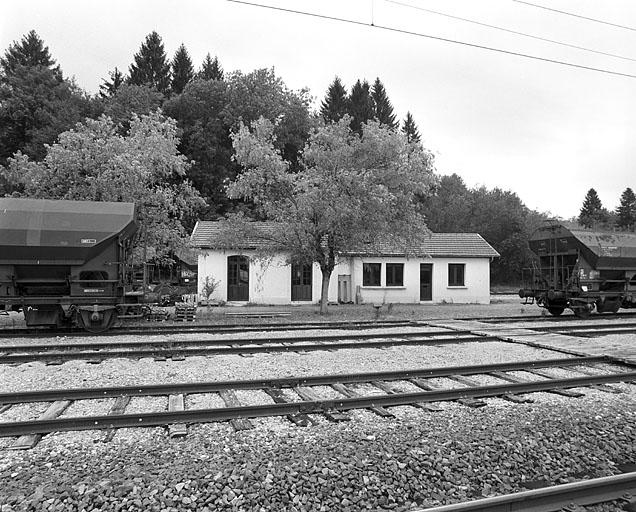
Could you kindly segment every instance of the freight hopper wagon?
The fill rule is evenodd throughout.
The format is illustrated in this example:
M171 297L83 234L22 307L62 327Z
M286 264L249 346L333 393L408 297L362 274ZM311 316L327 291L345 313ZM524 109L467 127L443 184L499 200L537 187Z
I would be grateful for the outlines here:
M137 229L135 204L129 203L0 198L0 309L23 311L27 326L79 326L93 332L107 330L118 317L140 317L144 307L140 302L144 291L133 290L127 264L131 251L132 239Z
M528 302L536 301L538 305L545 308L553 315L558 316L568 307L579 317L587 317L594 309L599 313L615 313L621 308L636 308L636 233L604 232L568 228L557 223L539 228L530 239L529 244L537 259L532 269L524 270L523 287L518 294Z

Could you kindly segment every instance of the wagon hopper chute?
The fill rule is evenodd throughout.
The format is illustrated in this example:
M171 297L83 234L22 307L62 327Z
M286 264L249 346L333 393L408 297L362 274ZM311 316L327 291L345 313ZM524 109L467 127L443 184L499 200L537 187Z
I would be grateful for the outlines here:
M118 316L132 316L140 313L138 304L141 292L134 291L127 272L132 239L137 228L135 204L128 203L0 198L0 305L9 310L23 310L28 326L49 326L78 325L93 331L108 329Z
M567 308L571 309L577 316L586 317L594 310L600 313L615 313L621 308L636 308L636 233L607 232L568 228L559 223L540 227L529 240L530 249L534 252L537 258L533 268L524 270L523 279L523 287L519 293L520 297L536 302L554 315L559 315Z

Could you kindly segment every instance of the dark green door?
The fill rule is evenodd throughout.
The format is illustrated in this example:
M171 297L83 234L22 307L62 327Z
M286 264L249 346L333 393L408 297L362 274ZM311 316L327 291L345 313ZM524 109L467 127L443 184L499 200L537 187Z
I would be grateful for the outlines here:
M228 284L227 301L249 301L249 261L247 257L243 256L230 256L228 259Z
M432 301L432 264L420 264L420 301Z
M291 301L312 301L312 265L302 265L292 264L291 273Z

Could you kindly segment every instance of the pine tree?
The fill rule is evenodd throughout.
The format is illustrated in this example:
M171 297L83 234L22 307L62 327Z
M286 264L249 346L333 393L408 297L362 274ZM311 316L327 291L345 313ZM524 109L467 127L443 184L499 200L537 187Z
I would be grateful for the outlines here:
M175 94L180 94L188 83L194 78L194 70L191 59L184 45L182 43L175 54L172 64L172 92Z
M362 83L359 79L352 88L348 103L349 103L349 113L352 118L351 125L351 129L360 134L362 131L361 125L367 122L374 117L373 101L370 94L370 88L368 83L365 79Z
M0 65L5 75L8 76L15 73L17 66L33 67L40 66L51 69L55 69L61 80L61 72L58 67L54 68L55 62L52 58L47 47L35 31L31 30L19 43L14 41L6 51L4 56L0 58Z
M420 135L417 127L410 112L407 112L406 117L403 122L402 131L406 136L408 142L412 142L419 143L421 139L420 140Z
M325 122L337 122L348 112L348 103L346 90L342 84L340 79L337 75L328 88L326 96L321 105L320 113Z
M202 64L201 69L196 77L204 80L224 80L224 74L217 57L216 56L213 60L208 52Z
M582 206L578 220L580 224L585 227L590 228L604 221L606 216L600 199L595 189L591 188L587 193Z
M134 85L146 85L156 88L159 92L168 93L170 86L170 65L166 56L161 38L157 32L153 31L147 36L138 53L134 54L134 62L130 65L129 72L129 82Z
M618 228L633 231L636 225L636 196L631 188L627 187L623 192L620 199L620 203L616 210L617 221L616 224Z
M99 93L102 98L112 97L116 92L119 88L125 82L125 78L123 74L115 66L114 71L109 72L110 80L104 79L102 84L100 86L100 93Z
M385 88L379 78L376 78L372 88L371 94L374 104L374 118L381 124L395 129L397 126L392 104L388 98Z

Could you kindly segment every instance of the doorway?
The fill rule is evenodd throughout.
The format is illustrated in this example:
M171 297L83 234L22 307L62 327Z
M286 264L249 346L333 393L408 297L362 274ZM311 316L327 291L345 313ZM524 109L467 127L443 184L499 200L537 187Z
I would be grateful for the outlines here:
M227 301L249 301L249 259L245 256L228 256L228 281Z
M291 301L312 301L312 265L308 264L292 264L291 269Z
M432 264L426 264L422 263L420 266L420 301L432 301Z

